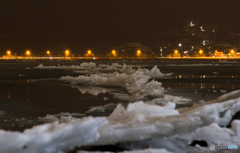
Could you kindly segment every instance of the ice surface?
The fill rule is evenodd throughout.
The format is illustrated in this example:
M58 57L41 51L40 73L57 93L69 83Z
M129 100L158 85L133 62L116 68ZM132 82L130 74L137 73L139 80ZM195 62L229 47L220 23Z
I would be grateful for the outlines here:
M136 72L134 71L136 70L132 69L132 65L126 65L125 62L121 71L123 73L130 74Z
M80 66L84 68L87 68L96 67L96 63L91 62L87 63L83 62L85 63L81 63Z
M220 90L221 93L226 93L228 91L226 90Z
M141 150L131 151L117 152L120 153L172 153L170 152L165 149L144 149L146 150ZM95 152L81 151L76 152L79 153L114 153L112 152L98 152L100 151Z
M111 74L92 74L89 76L81 76L77 77L65 76L60 78L59 81L61 81L73 84L91 85L94 86L115 86L126 87L127 85L131 85L136 84L137 81L139 85L140 84L143 84L147 82L150 77L145 75L140 75L130 74L130 75L123 73L122 74L118 73L115 73Z
M233 91L223 95L218 98L217 97L217 101L221 102L222 101L226 101L230 99L234 99L240 97L240 90L235 90L237 91Z
M124 64L122 72L127 72L125 73L117 73L119 72L112 73L108 73L90 74L89 76L85 76L81 75L77 77L65 76L59 78L59 81L63 81L64 82L69 83L72 85L81 85L100 86L104 86L108 87L112 86L117 87L124 87L128 92L128 94L122 94L114 93L115 97L119 99L124 100L134 101L143 99L146 97L162 98L166 99L167 102L175 100L176 101L184 101L180 98L172 97L165 94L164 95L165 91L160 82L153 80L149 82L147 81L152 77L158 78L160 77L164 77L165 75L161 73L159 69L158 70L156 66L150 71L146 69L141 69L135 72L136 71L132 69L132 66L128 66ZM87 88L85 89L78 89L83 93L89 91ZM98 94L98 92L95 92L94 96ZM105 93L104 91L100 91L101 93ZM99 89L97 88L96 87L96 91ZM83 90L88 90L86 91Z
M45 66L42 64L39 65L33 68L38 69L85 69L96 68L96 63L91 62L87 63L83 62L85 63L81 63L80 65L78 65L64 66L66 65L59 66L61 65L55 66Z
M73 119L79 118L85 116L85 114L75 113L61 112L63 113L55 114L48 114L44 117L40 117L37 119L41 122L45 122L46 123L56 121L64 122L69 121Z
M117 104L111 103L103 106L91 107L92 108L85 113L99 112L105 112L107 110L114 110L114 108L115 108Z
M99 87L93 86L77 86L76 88L83 94L88 93L93 95L96 96L101 93L105 93L109 92L114 91L114 89L108 88Z
M131 74L135 73L137 75L147 75L151 77L152 78L159 78L168 77L172 75L172 73L167 73L165 74L160 72L160 70L155 65L151 70L145 69L137 69L137 72L134 68L133 70L133 65L126 65L125 63L122 65L121 65L117 63L112 63L112 65L103 64L99 64L98 68L96 65L97 64L92 62L86 63L84 62L79 65L65 66L66 65L60 66L61 65L55 66L45 66L42 64L39 65L33 68L38 69L72 69L79 70L74 72L77 73L83 73L87 74L101 72L105 72L118 71L122 73L129 74Z
M54 122L52 123L46 124L32 128L33 129L26 130L22 133L18 132L9 132L0 130L0 152L9 153L16 153L14 152L23 153L49 153L62 151L66 151L70 149L69 147L80 146L94 141L99 138L98 127L107 123L106 118L102 118L100 117L96 118L88 117L90 118L85 118L81 120L73 120L69 122L65 123Z
M124 66L117 63L112 63L111 67L124 67Z
M162 98L156 98L149 102L149 103L154 104L161 105L165 105L170 102L177 104L185 104L191 102L189 101L193 101L191 99L182 97L180 96L174 96L165 94L164 93Z
M157 148L164 148L170 152L199 152L210 151L209 149L197 146L193 147L188 145L194 140L204 140L206 143L240 145L240 120L234 120L231 124L233 128L228 128L224 127L231 121L233 115L240 110L240 98L230 99L230 97L236 97L240 91L235 91L235 92L227 94L214 101L197 104L189 108L184 108L175 110L175 103L168 103L164 106L157 106L157 105L140 102L131 103L125 108L120 104L118 104L112 114L108 117L89 117L81 119L61 117L61 121L56 121L51 123L40 125L22 132L12 132L0 130L0 152L48 153L53 152L65 152L76 146L88 145L89 146L117 144L124 148L132 150L132 149Z
M149 75L150 77L155 79L167 77L171 76L173 73L161 73L159 69L158 69L156 65L150 70L146 69L137 69L137 71L135 71L135 74L140 75Z

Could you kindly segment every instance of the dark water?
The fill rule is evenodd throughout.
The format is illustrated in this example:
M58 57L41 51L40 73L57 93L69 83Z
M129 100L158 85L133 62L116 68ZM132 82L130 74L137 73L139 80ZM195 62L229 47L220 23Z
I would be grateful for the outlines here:
M89 93L82 94L77 88L57 81L58 78L66 75L79 76L71 70L51 70L31 69L41 63L45 65L78 65L84 61L0 61L0 128L6 130L23 130L37 124L41 124L40 122L36 122L38 117L42 117L48 114L57 114L62 112L77 113L83 113L86 115L93 115L85 113L91 107L105 105L111 103L122 103L122 101L115 99L111 93L101 93L95 96ZM141 61L92 61L98 64L110 64L114 62L121 64L124 63L138 66L150 69L155 65L159 65L161 72L165 73L174 72L173 76L166 79L158 79L168 91L170 95L182 96L193 99L195 103L199 100L207 101L214 99L223 94L221 90L227 90L224 92L240 89L240 75L239 66L235 63L229 66L224 65L222 66L164 66L174 61L155 61L151 62ZM177 61L179 63L190 64L198 62L194 61L186 62ZM95 115L108 115L111 111L107 113L101 113L93 114ZM122 90L119 92L127 92L122 89L117 88L113 90ZM212 61L203 61L206 63L212 63Z

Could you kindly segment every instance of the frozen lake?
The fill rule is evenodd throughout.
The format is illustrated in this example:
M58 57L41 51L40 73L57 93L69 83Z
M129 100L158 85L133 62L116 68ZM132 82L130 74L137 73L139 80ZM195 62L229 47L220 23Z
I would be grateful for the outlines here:
M104 83L100 83L96 80L102 81L105 78L111 78L115 71L122 73L123 62L127 65L131 65L134 72L138 69L145 69L143 73L149 73L149 78L147 82L154 80L162 83L163 89L157 91L170 96L175 96L174 98L168 97L170 101L179 98L183 98L180 102L176 102L176 109L187 107L213 100L226 93L240 89L240 61L211 61L207 60L201 61L173 61L169 60L149 61L95 61L0 61L0 129L11 131L23 131L31 128L36 125L40 125L57 121L63 116L68 117L81 118L91 116L109 116L120 102L125 108L129 104L140 100L147 103L157 98L161 98L145 91L146 96L140 97L137 92L141 91L131 88L133 85L131 81L127 82L131 86L125 86L125 82L119 85L112 83L114 80L108 85ZM90 68L72 68L69 66L82 64L84 62L95 62L97 67L104 65L103 67L94 69ZM162 74L167 74L163 77L155 77L149 71L156 65ZM90 80L92 74L100 74L102 78L97 78L94 82ZM80 76L86 76L86 81L82 82L73 78ZM112 65L112 63L118 63L119 65L115 67L106 67L106 65ZM67 81L66 76L71 76L72 81ZM35 68L41 64L46 67ZM167 101L161 101L161 105L166 104ZM112 147L106 147L102 150L111 151L107 149ZM139 79L145 80L139 73ZM133 74L129 70L128 77ZM51 68L48 66L56 66ZM58 80L63 76L62 80ZM166 76L171 73L172 75ZM113 150L116 150L115 146Z

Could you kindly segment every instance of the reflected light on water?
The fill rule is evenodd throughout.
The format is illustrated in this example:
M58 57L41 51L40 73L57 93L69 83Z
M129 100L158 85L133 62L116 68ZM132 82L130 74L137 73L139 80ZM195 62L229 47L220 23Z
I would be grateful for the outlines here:
M178 75L180 76L175 76L175 79L181 79L196 78L235 78L240 77L240 76L236 76L226 75L220 75L222 76L218 75Z
M182 88L189 89L212 89L216 90L218 89L222 90L229 89L240 89L240 85L221 83L216 84L210 83L181 83L177 82L179 83L169 82L162 82L163 86L167 88L169 87L172 88L178 89Z

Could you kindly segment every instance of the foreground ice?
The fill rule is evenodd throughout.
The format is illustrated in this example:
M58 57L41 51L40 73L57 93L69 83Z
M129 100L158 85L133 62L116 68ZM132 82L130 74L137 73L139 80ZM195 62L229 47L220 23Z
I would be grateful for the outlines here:
M120 153L172 153L164 149L146 149L144 150L129 151L119 152ZM95 152L81 151L76 152L79 153L114 153L112 152L97 152L99 151Z
M125 109L120 103L109 117L86 117L82 119L70 119L63 122L57 121L42 125L37 126L31 129L27 129L23 133L19 132L12 132L0 130L0 152L9 153L40 153L65 152L70 150L77 146L92 146L116 144L122 148L133 150L139 149L152 148L166 149L166 152L210 152L210 147L188 146L194 140L205 140L208 144L235 145L240 145L240 120L233 120L231 124L231 128L224 127L230 123L234 114L240 110L240 100L239 95L240 91L236 91L224 95L213 101L198 104L191 107L176 110L174 104L169 103L162 107L157 105L138 102L130 104ZM149 152L149 150L144 150L141 152Z

